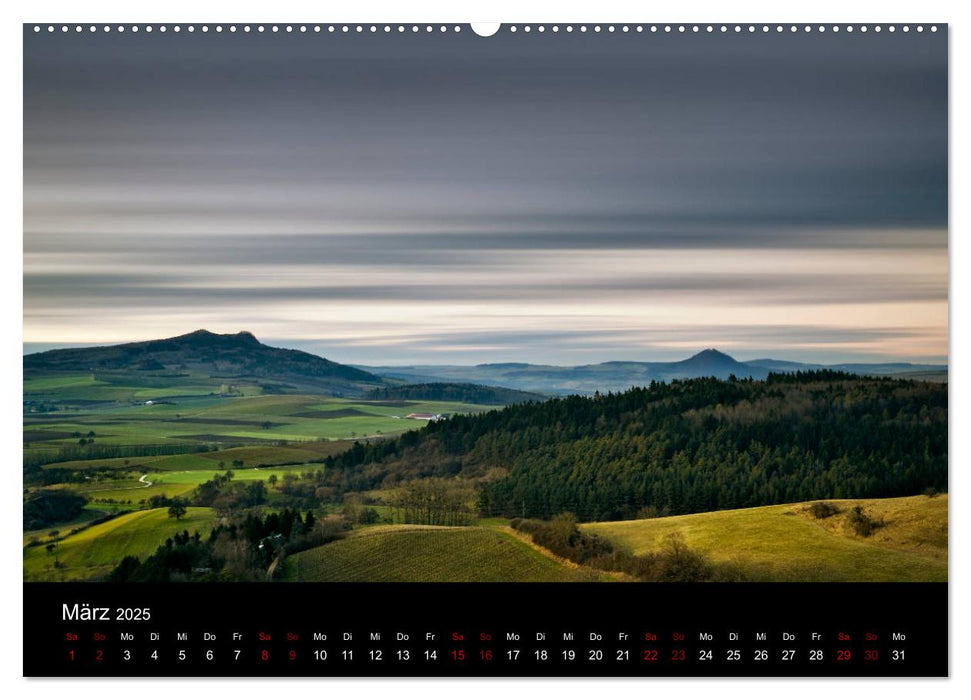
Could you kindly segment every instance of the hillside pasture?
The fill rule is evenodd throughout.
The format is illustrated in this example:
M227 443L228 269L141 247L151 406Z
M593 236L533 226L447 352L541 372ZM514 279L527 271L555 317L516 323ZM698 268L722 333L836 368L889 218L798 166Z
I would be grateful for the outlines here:
M668 534L681 533L689 546L706 554L717 564L735 568L746 580L763 581L947 581L947 495L932 497L922 496L886 499L826 500L839 509L839 513L823 519L815 519L810 511L811 502L640 520L581 524L582 531L600 536L638 556L657 549ZM870 537L857 536L846 524L846 516L857 504L880 525Z
M189 508L186 516L179 520L169 517L166 509L159 508L123 514L111 520L85 529L60 541L56 551L56 559L61 566L54 568L55 555L48 553L44 546L24 547L23 565L24 581L41 580L78 580L96 578L106 575L126 556L131 555L144 558L150 555L168 538L183 531L207 536L214 524L215 514L210 508Z
M380 526L358 531L347 538L290 556L285 561L284 578L291 581L342 582L466 582L539 581L560 582L597 580L602 577L598 572L561 563L507 533L492 528L472 527Z

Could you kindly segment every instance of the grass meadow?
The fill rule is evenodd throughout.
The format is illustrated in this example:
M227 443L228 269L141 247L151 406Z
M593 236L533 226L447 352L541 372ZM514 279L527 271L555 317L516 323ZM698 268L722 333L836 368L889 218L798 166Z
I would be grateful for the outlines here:
M285 560L284 579L293 581L370 582L463 582L540 581L561 582L598 580L601 576L595 571L565 564L510 535L494 528L413 526L376 526L355 532L347 538L290 556Z
M167 509L159 508L128 513L61 539L54 553L49 553L44 546L25 547L23 561L24 580L70 580L95 578L108 574L127 554L143 558L153 553L167 538L185 530L192 534L196 531L206 537L214 525L215 515L210 508L189 508L186 516L178 520L168 516ZM55 558L59 565L55 567Z
M688 545L705 553L715 562L735 565L749 580L778 581L947 581L947 495L932 497L923 496L885 499L830 500L841 512L824 519L816 519L809 512L809 503L782 505L641 520L582 524L583 531L599 535L635 554L642 554L659 547L664 536L676 532L683 534ZM846 514L856 505L881 524L870 537L861 537L846 527Z

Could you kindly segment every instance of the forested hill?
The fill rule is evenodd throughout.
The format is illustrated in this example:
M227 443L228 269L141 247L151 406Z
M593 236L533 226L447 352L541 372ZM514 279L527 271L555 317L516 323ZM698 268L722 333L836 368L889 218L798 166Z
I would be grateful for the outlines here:
M392 440L363 445L329 461L331 484L338 492L361 491L428 476L449 476L472 481L480 490L482 514L546 518L567 510L588 521L633 518L643 507L676 514L828 498L853 498L913 495L928 489L947 490L947 385L910 381L861 377L830 371L770 375L765 381L700 379L662 383L598 397L574 397L517 405L475 416L457 416Z
M499 387L462 383L420 383L375 389L367 394L366 398L374 400L402 400L447 401L493 405L504 405L534 401L543 401L546 397L540 394Z

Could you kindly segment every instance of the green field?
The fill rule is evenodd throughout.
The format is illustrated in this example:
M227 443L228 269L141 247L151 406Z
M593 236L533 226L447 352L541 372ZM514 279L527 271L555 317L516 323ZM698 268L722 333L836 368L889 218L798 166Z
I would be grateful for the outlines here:
M212 510L207 508L189 508L187 515L178 521L168 516L166 509L143 510L125 514L62 539L57 550L56 559L62 566L54 568L55 557L42 546L24 548L23 565L24 580L63 580L86 579L107 574L127 555L145 557L151 554L169 537L184 530L191 534L198 530L205 537L212 528L215 516Z
M72 489L100 503L107 501L138 507L154 496L183 497L216 473L233 470L237 480L281 478L286 470L267 471L266 467L297 466L299 471L322 469L321 461L350 449L356 440L377 438L423 427L427 421L404 418L409 412L466 413L487 410L485 406L446 402L364 401L325 397L318 395L178 396L174 403L128 404L120 401L46 413L25 413L23 426L25 459L40 459L44 469L115 471L115 478L104 478L46 486ZM88 375L26 380L25 397L79 396L86 400L114 385ZM121 457L97 457L97 447L114 446L182 446L194 450L183 454ZM94 432L95 448L78 445L81 439L89 440Z
M244 469L233 469L233 481L267 480L272 474L280 479L288 473L299 475L303 471L321 469L321 464L308 464L283 467L275 467ZM209 471L193 470L195 471L155 473L148 474L147 479L161 485L168 484L184 484L197 485L225 472L221 471Z
M137 505L155 496L166 496L171 498L184 496L194 489L197 484L187 483L150 482L150 478L155 475L145 475L146 481L142 482L136 479L120 479L97 484L90 488L82 487L72 489L92 500L95 504L106 499Z
M261 396L179 395L168 398L172 403L145 404L142 397L102 397L103 389L117 393L116 388L76 377L28 380L24 384L25 396L38 401L48 400L74 385L87 397L93 390L100 398L86 398L90 403L56 411L40 413L25 412L23 426L25 455L57 455L61 449L77 449L80 438L88 440L93 431L96 445L225 446L242 445L250 449L271 447L265 459L274 459L280 442L298 443L287 449L298 450L315 441L341 441L395 434L423 427L427 421L405 418L410 413L475 413L494 407L450 402L402 401L396 402L354 400L322 397L318 395L265 395ZM205 458L194 452L162 468L192 468L185 463ZM315 454L287 457L290 462L310 461ZM87 460L82 449L77 459L69 456L70 464ZM145 463L159 458L130 458L131 462ZM39 391L34 383L41 383L46 391ZM111 461L98 458L99 464Z
M582 524L583 531L599 535L635 554L642 554L658 548L664 536L674 532L682 532L689 546L705 553L716 563L737 567L747 580L786 581L947 581L947 495L931 498L923 496L887 499L827 500L843 512L822 520L814 519L808 512L808 503L783 505L641 520ZM869 515L884 523L869 537L860 537L844 527L845 515L854 505L861 505Z
M300 464L313 462L345 451L353 445L353 441L320 441L291 446L279 446L267 445L221 449L210 452L144 457L98 459L58 462L48 466L52 468L77 470L106 468L127 471L148 472L239 469L232 462L242 461L245 468Z
M533 582L543 581L558 582L599 580L597 572L568 565L544 554L513 536L497 529L480 527L382 526L355 532L350 537L287 557L284 567L284 578L291 581L428 582L510 581Z

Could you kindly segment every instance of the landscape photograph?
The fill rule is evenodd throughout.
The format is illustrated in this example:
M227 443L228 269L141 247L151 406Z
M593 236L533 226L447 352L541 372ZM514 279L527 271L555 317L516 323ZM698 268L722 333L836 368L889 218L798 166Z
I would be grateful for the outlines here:
M24 32L23 455L23 578L25 582L512 582L693 583L758 582L946 582L948 578L948 124L946 43L926 36L761 33L511 32L480 38L465 25L418 33L383 25L361 32Z

